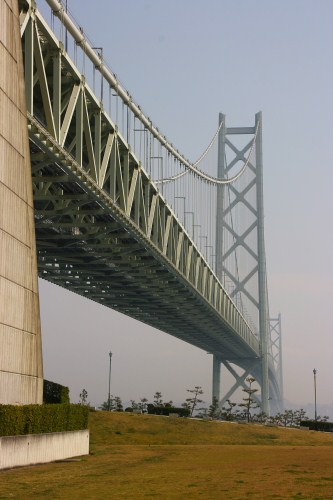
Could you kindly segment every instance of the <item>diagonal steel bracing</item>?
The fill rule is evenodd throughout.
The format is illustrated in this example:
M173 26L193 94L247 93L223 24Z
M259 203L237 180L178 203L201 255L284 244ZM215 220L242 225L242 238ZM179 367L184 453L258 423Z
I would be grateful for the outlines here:
M226 178L231 175L232 170L239 161L246 161L245 156L255 140L255 158L248 162L248 168L250 175L239 183L219 186L217 194L216 257L217 275L223 283L227 278L231 284L230 295L238 300L244 308L248 303L251 307L252 317L256 324L260 345L260 359L254 363L249 362L242 375L238 375L225 356L219 359L215 357L213 372L218 380L213 380L213 396L220 398L220 371L215 367L218 362L223 363L235 380L233 387L222 398L221 405L240 387L244 388L244 381L249 374L254 375L261 385L261 406L263 411L269 414L270 406L274 410L281 405L282 379L276 380L276 360L281 354L280 343L277 356L272 356L272 345L277 346L277 340L273 345L269 329L269 314L264 241L263 211L262 135L261 113L257 113L255 127L226 128L225 116L221 114L219 120L221 124L219 135L218 178ZM239 248L252 264L246 272L240 273L238 264L239 254ZM237 137L252 134L253 138L242 147L233 144ZM237 215L237 210L242 210L243 224L240 229L234 222ZM235 156L231 160L227 154L227 149ZM231 259L234 265L230 266ZM275 370L271 368L275 364Z

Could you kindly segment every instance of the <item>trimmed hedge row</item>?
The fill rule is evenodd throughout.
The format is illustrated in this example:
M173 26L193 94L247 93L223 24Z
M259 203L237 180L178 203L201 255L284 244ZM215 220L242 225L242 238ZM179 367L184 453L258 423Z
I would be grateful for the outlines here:
M328 432L333 432L333 422L326 422L310 420L300 421L300 426L304 427L308 427L310 430L314 430Z
M59 404L63 403L70 404L69 392L69 388L60 384L46 380L44 380L43 387L43 402L46 404Z
M181 417L188 417L190 414L190 410L187 408L180 407L162 406L156 406L153 404L148 404L147 406L148 414L163 415L167 416L171 414L177 414Z
M0 405L0 436L8 436L70 431L83 430L88 428L88 420L89 410L88 406L69 404L52 404L48 405L26 405L22 406L10 405Z

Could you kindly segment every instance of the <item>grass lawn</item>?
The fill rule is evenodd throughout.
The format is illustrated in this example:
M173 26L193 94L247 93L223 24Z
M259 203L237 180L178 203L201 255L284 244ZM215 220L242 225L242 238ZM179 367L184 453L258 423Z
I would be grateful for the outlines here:
M210 499L291 499L328 500L333 499L333 434L301 430L196 420L117 413L98 412L90 414L91 454L77 461L72 461L14 469L0 472L0 498L35 499L132 499L144 498L171 499L195 498Z

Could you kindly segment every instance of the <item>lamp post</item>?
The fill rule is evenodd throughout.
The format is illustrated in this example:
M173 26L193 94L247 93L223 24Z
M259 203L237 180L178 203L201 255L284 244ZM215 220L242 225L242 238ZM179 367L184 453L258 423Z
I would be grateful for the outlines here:
M315 369L313 369L314 379L314 390L315 406L315 423L317 420L317 409L316 392L316 378L317 370Z
M109 380L108 397L108 411L110 411L110 397L111 381L111 363L112 357L112 353L110 350L109 355L110 360L109 365Z

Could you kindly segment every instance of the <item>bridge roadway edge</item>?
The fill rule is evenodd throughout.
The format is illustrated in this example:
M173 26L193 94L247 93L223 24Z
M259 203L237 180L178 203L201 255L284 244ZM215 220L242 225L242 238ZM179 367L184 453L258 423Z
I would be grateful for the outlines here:
M32 183L26 112L26 105L18 5L17 0L0 0L0 59L1 63L0 82L0 404L23 404L42 403L43 391L43 372L39 300Z

